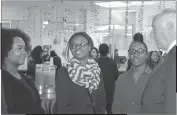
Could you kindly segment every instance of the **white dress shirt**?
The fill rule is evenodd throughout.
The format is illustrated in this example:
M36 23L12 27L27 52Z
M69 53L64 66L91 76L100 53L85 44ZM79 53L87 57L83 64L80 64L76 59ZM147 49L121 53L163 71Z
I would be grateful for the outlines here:
M169 47L166 52L166 53L170 53L169 52L176 44L176 40L174 40Z

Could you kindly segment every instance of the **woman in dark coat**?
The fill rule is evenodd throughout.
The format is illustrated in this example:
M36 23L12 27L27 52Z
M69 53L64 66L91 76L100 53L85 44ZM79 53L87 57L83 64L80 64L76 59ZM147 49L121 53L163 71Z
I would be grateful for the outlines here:
M6 113L11 114L43 114L45 113L43 109L41 107L41 102L40 97L37 90L32 82L24 75L19 73L18 71L18 67L24 63L27 56L27 52L30 50L29 40L28 36L23 32L21 30L15 29L3 29L1 30L2 48L2 73L2 77L1 75L3 86L3 90L2 90L5 97L3 101L3 107L6 107Z
M106 100L105 95L104 84L100 69L97 62L94 59L90 58L89 52L93 46L93 42L91 38L87 33L83 32L79 32L72 35L69 41L69 49L71 50L72 54L74 57L71 59L69 61L65 66L60 68L57 73L56 83L56 113L59 114L104 114L106 111Z

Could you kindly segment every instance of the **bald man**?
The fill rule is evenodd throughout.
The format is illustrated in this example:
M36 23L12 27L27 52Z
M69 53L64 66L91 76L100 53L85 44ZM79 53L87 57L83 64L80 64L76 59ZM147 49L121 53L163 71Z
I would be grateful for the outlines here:
M154 38L159 49L166 51L167 55L165 56L164 63L161 64L154 69L151 76L148 81L141 100L141 113L148 114L175 114L176 112L176 10L170 9L165 9L165 10L155 16L152 23Z

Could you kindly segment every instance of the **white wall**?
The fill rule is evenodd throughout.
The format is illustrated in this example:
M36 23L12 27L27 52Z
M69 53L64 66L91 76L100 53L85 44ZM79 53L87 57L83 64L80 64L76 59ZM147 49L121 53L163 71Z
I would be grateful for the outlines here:
M70 23L79 23L79 22L83 23L84 19L84 14L82 9L84 8L89 9L86 12L86 30L93 38L94 44L98 47L97 39L101 39L99 35L94 33L95 23L101 25L108 24L109 20L109 16L108 9L90 7L90 2L86 1L86 2L83 1L78 4L75 4L79 2L69 2L65 4L61 4L61 2L54 2L50 6L45 2L40 2L37 4L29 2L20 2L20 5L18 6L19 2L15 2L8 5L8 3L2 6L2 20L4 19L15 20L12 23L12 27L16 27L20 28L30 35L33 47L44 44L52 44L54 49L61 55L63 50L65 46L63 42L64 38L68 39L74 31L72 33L74 27L66 24L63 28L63 24L54 23L49 24L44 30L42 22L49 19L53 21L61 22L64 15ZM158 5L152 8L147 6L144 11L144 39L148 46L149 50L153 50L157 49L153 39L150 38L150 30L146 30L150 25L152 20L152 16L158 12ZM116 31L116 46L119 50L121 55L126 55L125 51L126 51L132 39L132 35L125 39L121 39L124 34L124 30ZM125 25L125 13L115 9L112 12L112 24ZM138 24L137 19L138 13L129 13L129 24L133 25L133 29L131 31L134 33L139 31L136 30ZM173 2L166 2L166 7L175 7ZM84 31L84 28L82 26L78 26L75 31ZM94 16L95 14L90 10L94 9L99 10L98 15ZM59 42L57 45L53 45L53 41L56 37ZM72 31L71 32L64 32L64 29L68 29ZM65 7L66 8L70 9L70 11L65 11ZM18 20L27 20L25 21L16 21ZM106 40L111 38L107 37ZM24 6L23 3L27 3ZM28 6L28 3L32 3Z

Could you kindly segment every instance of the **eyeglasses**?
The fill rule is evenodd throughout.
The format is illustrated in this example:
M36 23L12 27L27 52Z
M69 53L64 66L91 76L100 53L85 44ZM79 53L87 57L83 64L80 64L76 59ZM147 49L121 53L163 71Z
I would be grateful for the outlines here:
M76 49L77 47L82 48L86 46L87 45L89 44L86 42L82 42L84 43L70 45L71 50L72 49Z
M136 51L138 55L145 54L143 53L147 52L147 50L140 48L136 50L132 49L129 49L128 51L130 55L135 55Z

